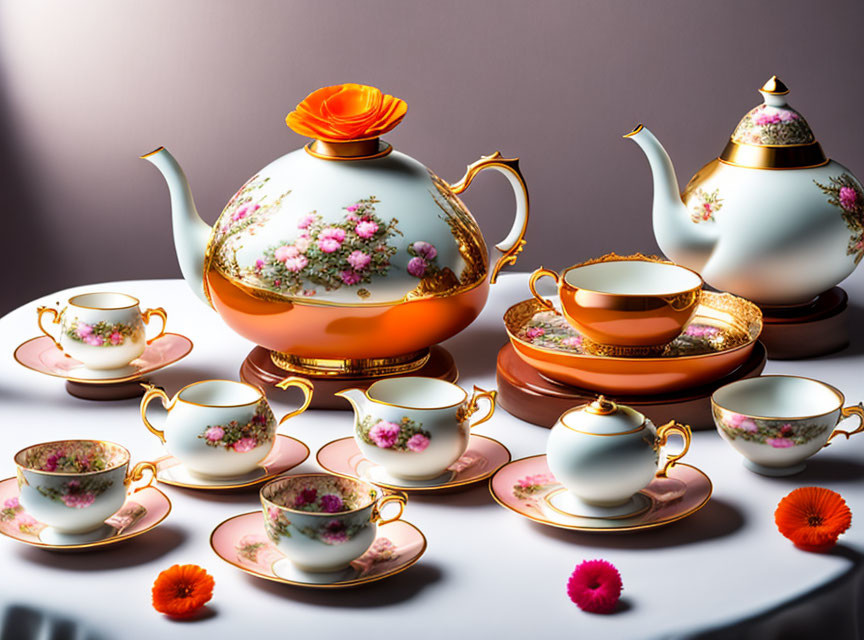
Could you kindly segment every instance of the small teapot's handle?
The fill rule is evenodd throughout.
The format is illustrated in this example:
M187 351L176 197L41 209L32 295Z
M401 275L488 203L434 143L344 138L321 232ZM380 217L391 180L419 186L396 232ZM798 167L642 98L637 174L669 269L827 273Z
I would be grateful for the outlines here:
M673 420L657 428L656 432L658 440L658 447L664 447L667 443L670 434L676 433L681 436L684 442L683 449L677 454L667 455L665 465L656 475L657 478L665 478L670 468L682 458L688 451L691 443L692 433L689 426L677 422Z
M860 404L847 407L843 407L841 410L841 419L857 416L859 419L859 425L854 431L845 431L840 429L836 429L832 432L824 446L827 447L835 436L842 435L846 437L846 439L858 433L864 432L864 403L858 403Z
M525 243L524 237L527 227L529 215L529 197L526 185L519 167L519 158L502 158L500 152L496 152L491 155L483 157L467 167L465 175L457 182L450 186L453 192L458 195L465 191L470 185L477 174L486 169L493 169L505 175L510 183L516 198L516 212L514 222L509 233L505 239L494 247L501 253L491 270L490 277L490 284L494 284L501 269L505 266L514 264Z

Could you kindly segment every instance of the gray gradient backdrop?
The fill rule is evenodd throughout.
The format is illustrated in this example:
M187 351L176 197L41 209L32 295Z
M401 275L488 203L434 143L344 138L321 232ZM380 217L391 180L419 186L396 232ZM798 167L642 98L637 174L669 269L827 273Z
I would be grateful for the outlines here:
M532 221L518 268L559 267L606 252L657 251L650 222L651 186L648 166L637 146L620 138L638 122L646 123L668 148L682 183L721 150L739 117L761 100L755 90L775 72L792 88L791 103L805 114L827 153L864 176L863 1L536 0L532 1L284 0L80 0L76 1L0 0L0 201L2 224L0 313L49 291L77 284L129 278L162 278L180 275L173 252L166 187L155 169L137 156L165 144L185 167L202 216L211 223L234 191L261 166L306 142L284 126L284 116L309 92L321 86L352 81L375 85L409 102L409 115L387 139L452 182L462 175L466 164L493 150L520 156L532 197ZM464 197L491 244L503 238L512 220L513 200L503 177L483 175Z

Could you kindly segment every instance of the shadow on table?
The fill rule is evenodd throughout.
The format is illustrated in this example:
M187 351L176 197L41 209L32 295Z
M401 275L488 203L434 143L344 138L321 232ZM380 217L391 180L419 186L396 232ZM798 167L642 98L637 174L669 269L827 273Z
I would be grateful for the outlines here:
M805 470L794 475L777 477L764 476L766 480L798 486L802 486L812 483L848 482L864 479L864 463L850 458L820 455L808 459ZM843 439L835 439L836 443L838 440L841 447Z
M80 623L58 615L54 615L31 607L15 604L11 604L4 609L0 623L0 640L105 640L105 636L82 627Z
M744 523L744 519L740 512L730 504L718 498L712 498L702 509L686 519L668 525L639 532L629 532L625 535L618 533L586 533L559 529L536 523L530 523L541 534L555 539L599 548L622 549L654 549L678 546L700 542L730 535L742 527Z
M335 607L353 609L390 606L401 603L416 597L427 587L439 581L443 574L435 564L423 561L392 577L353 589L324 589L316 590L271 582L248 576L246 578L250 585L279 597L306 604L324 607Z
M164 524L136 538L105 547L97 547L89 551L56 551L30 547L21 550L21 555L27 562L55 569L62 569L74 571L106 571L146 564L163 556L176 548L186 540L187 535L182 529L170 524ZM134 544L134 553L130 553L129 543ZM0 636L4 640L6 636Z
M409 494L409 510L412 503L433 505L438 504L449 507L464 508L478 507L495 504L488 488L488 480L483 480L471 488L457 487L451 491L430 493L418 492Z
M688 635L693 640L719 640L729 638L740 640L811 640L815 638L856 640L862 637L864 601L864 556L853 549L839 543L835 548L825 554L846 558L851 562L849 568L830 583L810 591L784 604L759 615L739 621L734 624Z

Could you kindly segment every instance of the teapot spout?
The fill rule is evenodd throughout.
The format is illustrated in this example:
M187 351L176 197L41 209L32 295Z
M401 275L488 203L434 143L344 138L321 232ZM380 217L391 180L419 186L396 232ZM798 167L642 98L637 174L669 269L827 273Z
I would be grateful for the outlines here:
M360 419L364 411L367 401L367 397L364 390L357 388L349 388L334 393L335 396L339 396L344 398L351 404L357 418Z
M211 227L201 219L196 209L187 179L182 169L173 156L163 146L140 157L150 162L159 169L166 181L169 189L172 213L173 234L176 253L183 277L199 298L210 306L205 290L203 276L206 248L211 232Z
M640 123L634 130L624 136L636 142L642 149L652 170L654 194L653 199L653 228L656 240L662 252L671 260L700 273L710 258L717 239L714 225L698 225L692 222L686 207L680 196L674 167L668 154L653 134Z

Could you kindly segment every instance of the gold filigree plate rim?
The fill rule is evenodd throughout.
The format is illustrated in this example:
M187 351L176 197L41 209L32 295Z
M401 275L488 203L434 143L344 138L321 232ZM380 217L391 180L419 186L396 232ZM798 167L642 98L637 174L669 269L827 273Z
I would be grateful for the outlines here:
M253 480L237 484L211 485L201 485L185 483L163 478L157 471L156 481L162 484L191 490L228 491L249 488L263 484L290 470L295 468L307 460L311 454L311 450L305 443L298 439L282 434L277 433L276 437L291 440L302 445L306 452L302 459L293 465L277 471L269 471L267 466L258 464L266 471L264 475ZM159 464L176 457L169 455L165 455L155 460L154 462L158 470Z
M353 479L357 479L367 482L384 489L397 490L409 493L430 493L440 491L446 491L456 488L479 483L490 478L504 466L512 461L512 453L503 443L491 437L472 433L470 437L483 438L501 447L507 453L507 461L495 468L475 478L466 479L458 482L452 482L431 486L404 486L365 479L358 476L339 472L332 469L323 464L320 458L321 452L330 445L348 440L353 440L353 436L339 438L322 445L316 454L316 462L328 472L338 476ZM371 461L364 457L363 459L374 465Z
M174 336L182 339L188 342L188 349L183 353L174 359L160 364L154 368L142 371L120 378L94 379L78 378L37 369L26 364L21 361L18 356L18 352L26 345L36 340L46 339L46 336L38 336L25 341L18 346L13 354L13 358L22 366L38 373L64 379L73 382L84 384L94 384L98 385L115 384L137 380L144 376L159 370L177 362L185 357L191 352L194 347L193 342L187 337L181 334L171 332L167 332L158 338L154 342L164 339L167 336Z
M166 494L154 486L149 486L142 490L153 490L160 494L167 504L167 511L154 523L148 527L139 531L128 533L122 533L118 535L87 543L70 545L57 545L40 542L32 542L9 534L4 531L0 530L0 533L16 541L29 546L62 551L66 550L73 551L104 546L128 540L148 532L162 523L172 511L172 503ZM10 481L18 481L14 476L0 481L0 484ZM133 494L126 499L130 499L135 495Z
M535 522L561 529L591 533L622 533L650 529L670 524L690 516L702 509L710 500L713 494L713 484L708 476L700 469L692 465L678 462L673 467L689 467L704 477L708 484L707 496L699 504L688 510L671 517L653 522L627 527L617 527L607 528L587 527L558 523L528 514L507 504L496 494L492 484L494 477L490 478L488 486L491 495L498 504L506 509ZM541 457L545 458L546 454L533 455L508 463L513 464L527 460Z
M722 300L728 300L743 308L749 317L741 317L741 324L746 326L740 327L742 334L747 334L747 339L742 343L726 349L703 354L654 357L644 357L610 356L595 354L569 352L536 345L519 338L516 333L526 321L522 316L530 312L529 320L536 312L548 309L535 299L531 298L518 302L507 309L503 317L505 329L511 342L518 343L530 349L561 356L612 361L631 362L637 358L640 362L661 361L678 361L692 359L701 359L734 352L749 347L757 341L762 329L762 314L756 305L745 299L725 293L716 293L703 290L701 300L693 319L694 323L700 316L700 307L725 312L721 309L717 309L715 305ZM521 316L517 319L513 318L517 313Z
M320 584L299 582L279 577L275 575L267 575L253 570L227 559L216 550L213 539L217 531L229 522L239 518L247 517L254 514L261 514L260 509L233 516L219 523L212 531L209 539L209 543L212 550L220 559L229 564L252 576L274 582L300 587L318 589L331 589L348 588L378 581L405 571L418 562L427 549L428 543L426 537L420 529L412 523L401 519L396 521L407 525L414 529L422 538L423 544L419 551L407 562L396 567L391 571L372 576L339 582ZM378 529L380 533L389 525L381 525Z

